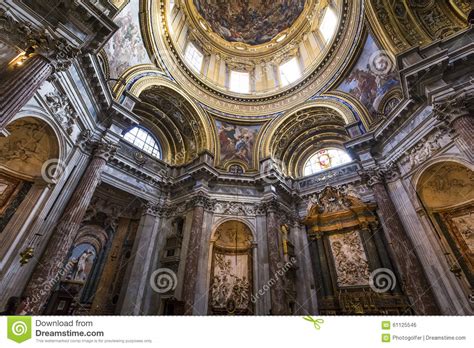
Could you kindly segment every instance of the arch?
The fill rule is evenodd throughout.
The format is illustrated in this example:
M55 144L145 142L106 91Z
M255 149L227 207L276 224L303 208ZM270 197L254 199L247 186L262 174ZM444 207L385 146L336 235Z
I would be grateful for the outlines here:
M456 161L447 159L431 163L417 176L415 188L419 199L440 238L441 247L445 250L445 255L451 271L460 278L466 292L469 292L470 285L474 279L474 235L472 231L474 227L474 172L471 167ZM466 277L461 277L462 272Z
M419 167L413 176L411 180L412 186L417 189L419 186L421 176L425 173L427 169L439 163L448 162L454 162L474 170L474 165L466 160L463 156L456 154L442 154L430 159L429 159Z
M172 94L181 99L185 103L189 110L189 114L195 122L199 130L201 139L201 143L199 151L206 150L213 152L215 151L215 145L214 134L211 133L212 126L209 117L200 106L196 104L192 98L179 86L165 77L158 74L155 69L155 76L151 76L148 74L139 74L127 84L128 93L137 98L138 99L143 99L144 95L156 90L168 91L168 94ZM171 151L177 151L173 146L173 142L168 139ZM135 106L139 108L141 103L139 103ZM164 136L165 130L161 129ZM166 113L166 109L161 111Z
M107 232L101 226L95 225L85 225L80 228L74 242L74 247L80 244L87 243L93 246L97 254L101 252L105 246L107 242L108 238Z
M215 223L211 233L211 237L210 241L213 242L216 236L216 230L223 224L230 221L236 221L241 223L245 225L250 231L252 235L253 241L257 241L257 238L255 230L255 226L251 224L251 222L247 219L243 217L235 216L230 216L228 217L223 217L217 220Z
M269 148L272 142L272 138L279 127L293 117L296 113L311 109L320 108L325 108L329 110L333 110L335 114L339 115L346 125L348 125L358 121L358 118L353 110L347 105L338 100L339 96L332 96L328 95L327 97L323 97L303 103L285 112L282 116L275 118L262 129L262 138L266 138L262 145L260 155L262 159L271 155ZM360 108L354 107L357 112L361 112ZM362 120L364 127L366 122L363 118ZM353 107L355 106L349 104Z
M253 282L254 268L253 241L254 237L251 227L245 222L240 219L225 219L219 221L212 234L211 243L212 254L211 259L209 290L209 306L208 310L210 314L250 314L254 312L253 304L250 300L254 289Z
M302 168L307 159L317 150L328 147L344 148L343 143L350 139L345 126L355 120L353 115L349 118L346 112L343 112L332 103L321 104L318 100L317 102L309 103L293 112L289 113L274 123L270 126L270 131L267 130L263 153L264 157L270 157L279 162L281 168L286 175L297 177L302 175Z
M57 175L61 174L63 165L60 160L59 138L51 126L38 117L26 116L22 117L18 117L8 124L6 128L11 134L7 137L0 138L0 170L10 175L24 180L31 181L38 177L42 177L47 182L53 182Z

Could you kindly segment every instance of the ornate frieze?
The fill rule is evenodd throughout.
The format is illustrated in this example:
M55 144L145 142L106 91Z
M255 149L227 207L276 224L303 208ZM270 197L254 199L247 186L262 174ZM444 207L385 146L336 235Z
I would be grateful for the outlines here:
M237 216L242 215L255 215L255 204L247 204L240 202L217 202L215 206L215 210L214 211L216 214L231 215Z
M406 155L400 159L400 164L404 165L408 163L410 170L416 167L430 158L440 151L442 147L440 141L447 132L447 129L444 128L440 130L429 135L424 137L419 141L410 149L406 151Z
M71 135L73 131L73 127L78 116L66 94L59 91L60 90L56 90L45 95L45 100L48 106L52 112L53 117L55 118L67 134Z

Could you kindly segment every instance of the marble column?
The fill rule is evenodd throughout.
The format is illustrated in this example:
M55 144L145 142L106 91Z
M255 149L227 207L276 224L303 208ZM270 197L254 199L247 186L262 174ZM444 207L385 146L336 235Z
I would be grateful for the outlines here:
M206 201L209 199L204 196L200 195L194 197L191 203L194 206L191 227L190 236L187 248L186 259L184 274L183 294L184 308L184 315L192 315L194 311L194 302L197 279L200 250L201 248L201 239L203 227L204 215Z
M35 55L30 58L27 58L21 66L14 66L7 69L5 73L0 76L0 131L4 132L5 127L10 121L33 96L40 87L53 72L53 67L47 59L40 55Z
M474 159L474 139L472 135L474 134L474 92L472 91L455 96L451 96L434 104L433 109L434 116L455 136L455 142L463 153L470 159Z
M401 287L405 294L410 298L412 307L417 315L431 315L438 314L439 310L429 282L424 272L415 250L414 246L405 231L396 209L391 199L385 186L383 177L379 171L371 171L369 174L367 185L372 188L377 205L377 211L381 221L384 234L392 251L392 256L397 267L401 279Z
M96 146L93 157L72 196L65 208L56 228L48 241L46 248L38 260L34 271L25 289L23 294L25 298L19 308L20 314L41 314L42 311L55 287L67 271L65 266L70 249L74 241L83 218L89 205L96 188L100 182L102 172L105 167L107 162L114 154L116 150L116 146L106 141L102 140Z
M125 240L130 227L130 219L121 217L119 219L118 227L113 238L111 247L106 259L94 297L91 308L91 314L95 315L114 314L112 309L113 309L112 299L113 295L113 285L117 270L119 270L121 258L120 257Z
M150 281L150 277L153 271L153 257L155 253L157 238L158 238L160 221L160 206L153 202L148 202L144 208L137 232L136 239L134 244L132 253L133 257L130 274L128 278L128 284L126 288L125 295L121 310L121 314L128 315L152 314L144 312L144 305L146 294L151 290Z
M280 227L278 213L278 203L275 201L270 201L266 207L267 211L266 215L267 241L270 276L270 281L274 280L274 284L270 287L271 299L271 311L272 315L285 315L289 314L284 288L284 282L280 270L283 266L281 249L280 248L280 240L279 236L280 232Z

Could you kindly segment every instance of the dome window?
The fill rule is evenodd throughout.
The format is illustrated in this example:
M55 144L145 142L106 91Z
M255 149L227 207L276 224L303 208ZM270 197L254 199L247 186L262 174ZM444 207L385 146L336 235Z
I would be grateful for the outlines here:
M203 54L197 49L195 45L190 42L187 46L185 52L185 59L190 66L197 72L200 73L201 71L202 66L203 62Z
M231 71L230 74L230 83L229 88L232 92L241 93L247 93L247 95L250 91L250 82L249 73L247 72L235 71Z
M301 70L298 61L296 57L293 57L293 58L281 65L280 64L279 71L280 75L281 85L284 86L288 85L298 80L301 76Z
M333 37L337 27L338 21L338 20L337 16L335 12L331 7L327 7L326 12L325 12L320 26L319 29L322 35L326 42L329 42L332 38Z
M154 136L150 132L143 128L139 127L135 127L130 130L124 135L124 139L134 145L134 146L156 158L161 159L161 148L158 142Z

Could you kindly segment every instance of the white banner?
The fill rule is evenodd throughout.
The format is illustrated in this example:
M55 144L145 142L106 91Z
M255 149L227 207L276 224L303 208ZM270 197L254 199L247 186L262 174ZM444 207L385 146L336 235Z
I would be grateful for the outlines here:
M365 316L325 317L314 316L310 317L221 317L215 316L203 317L153 316L139 317L112 316L108 317L58 317L54 316L10 317L0 317L0 347L26 347L63 347L66 343L68 348L79 347L113 347L131 344L135 347L224 347L228 348L245 346L256 347L315 347L319 344L327 344L333 346L362 347L389 347L394 346L405 347L473 347L473 317L369 317Z

